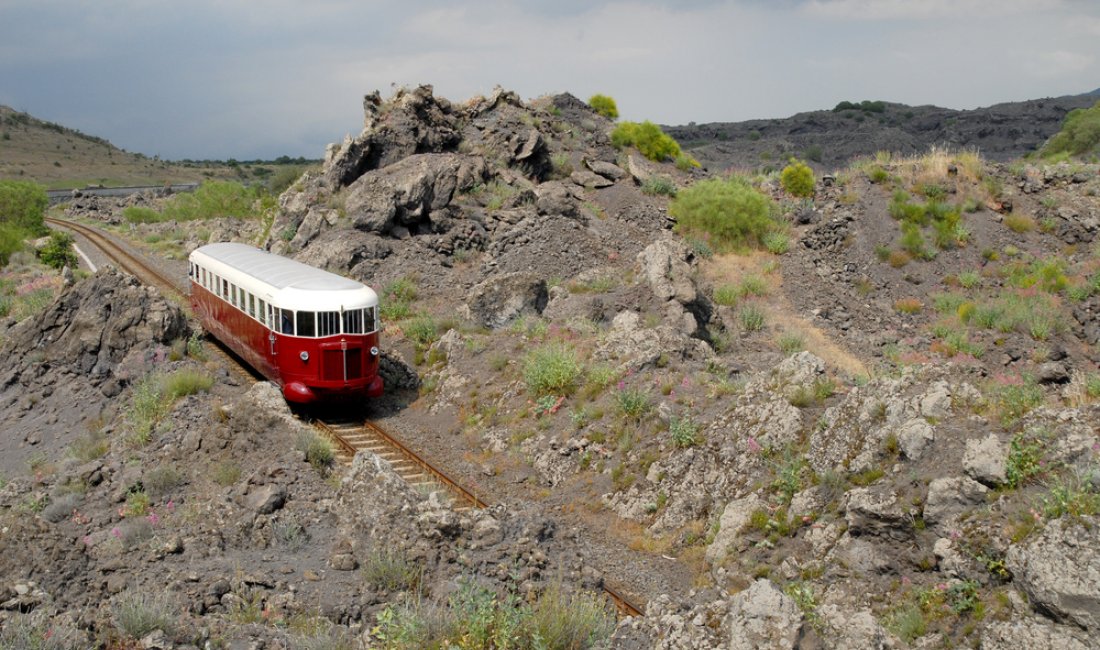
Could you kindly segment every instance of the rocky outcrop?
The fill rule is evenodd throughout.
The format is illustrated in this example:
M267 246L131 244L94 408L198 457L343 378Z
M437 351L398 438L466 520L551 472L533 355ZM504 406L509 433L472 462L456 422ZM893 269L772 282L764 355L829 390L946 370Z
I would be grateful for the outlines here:
M9 367L18 367L32 354L36 362L47 361L67 368L98 383L114 373L125 357L135 348L168 343L187 334L188 330L182 311L162 298L157 290L142 285L133 277L111 268L107 268L62 294L56 302L41 313L21 323L11 330L4 346ZM17 375L9 378L3 385L16 379Z
M1100 527L1082 525L1064 517L1047 525L1039 535L1025 544L1011 547L1006 558L1006 565L1014 577L1014 581L1028 596L1034 607L1058 621L1075 625L1087 631L1095 638L1100 634Z
M416 154L400 160L386 167L365 173L348 187L345 205L347 215L355 229L379 234L390 233L393 228L401 227L414 232L419 230L423 222L431 219L433 213L447 206L457 192L468 190L485 179L485 161L480 157L455 154Z
M681 241L665 238L648 245L637 257L644 278L656 298L665 304L665 322L687 335L700 337L711 316L712 309L710 303L696 290L692 270L693 255Z
M323 175L330 188L348 187L367 171L383 168L418 153L435 153L453 150L461 139L456 117L450 102L434 97L432 85L423 85L413 89L402 88L385 104L377 91L364 97L364 129L356 138L347 137L341 146L331 145L326 153Z

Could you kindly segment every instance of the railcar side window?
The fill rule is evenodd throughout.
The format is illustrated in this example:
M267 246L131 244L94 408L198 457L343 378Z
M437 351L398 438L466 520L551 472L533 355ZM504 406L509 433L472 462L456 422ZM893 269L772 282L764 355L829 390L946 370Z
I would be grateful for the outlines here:
M222 289L223 299L227 301L229 300L229 285L228 280L222 279Z
M296 328L297 336L304 337L315 337L315 312L300 311L296 313Z
M326 311L317 313L317 334L319 337L332 336L340 333L340 316L339 312L331 311Z
M268 322L267 317L267 307L264 300L258 298L258 308L259 318L260 322L266 326Z
M275 317L279 319L279 329L283 334L292 335L294 334L294 328L293 313L291 310L275 308Z
M248 296L248 309L249 315L255 318L256 316L255 302L255 298L253 294L249 293Z
M360 334L364 333L363 326L363 310L358 309L348 310L343 313L343 332L347 334Z

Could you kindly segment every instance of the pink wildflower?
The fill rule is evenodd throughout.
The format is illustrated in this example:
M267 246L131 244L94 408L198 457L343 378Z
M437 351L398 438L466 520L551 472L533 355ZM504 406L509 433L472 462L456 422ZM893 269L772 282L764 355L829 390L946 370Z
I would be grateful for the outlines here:
M115 538L121 538L122 534L121 530L117 527L113 527L111 533Z
M152 526L156 526L159 522L159 517L155 512L151 512L147 515L147 519Z
M763 448L756 440L754 437L750 436L747 440L747 445L750 452L755 454L761 452Z

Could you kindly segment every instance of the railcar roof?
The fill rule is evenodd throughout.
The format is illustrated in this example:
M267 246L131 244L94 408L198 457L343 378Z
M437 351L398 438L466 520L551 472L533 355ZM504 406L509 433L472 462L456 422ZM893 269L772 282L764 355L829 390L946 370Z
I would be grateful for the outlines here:
M202 257L242 275L242 287L252 281L258 291L261 286L270 287L272 304L278 307L313 310L317 311L371 306L377 304L378 299L372 288L351 279L278 255L257 249L251 245L227 242L200 246L192 255L198 258L197 262L201 263Z
M240 243L216 243L203 246L195 251L216 260L271 286L276 290L293 289L308 291L344 291L361 290L366 286L361 283L311 266L306 264Z

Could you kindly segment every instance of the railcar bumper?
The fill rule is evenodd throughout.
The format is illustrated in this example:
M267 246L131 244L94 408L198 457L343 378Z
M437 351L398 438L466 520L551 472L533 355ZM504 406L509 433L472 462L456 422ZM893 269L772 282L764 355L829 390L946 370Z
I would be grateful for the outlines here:
M313 389L298 381L289 382L283 386L283 395L288 402L298 404L305 404L353 401L363 394L356 391L317 389ZM376 376L366 387L366 397L375 398L382 396L384 389L384 381L380 376Z
M300 404L309 404L317 401L317 395L307 386L299 382L289 382L283 386L283 391L284 397L288 402Z

